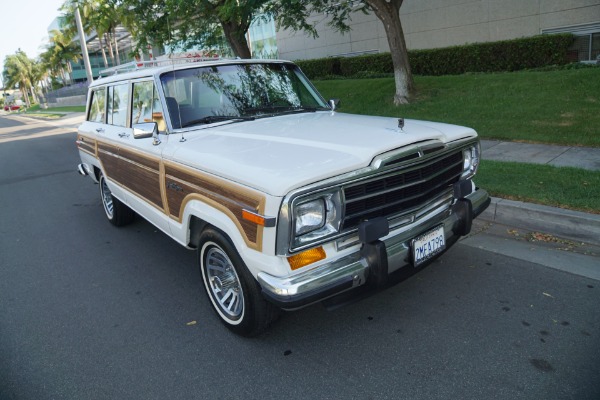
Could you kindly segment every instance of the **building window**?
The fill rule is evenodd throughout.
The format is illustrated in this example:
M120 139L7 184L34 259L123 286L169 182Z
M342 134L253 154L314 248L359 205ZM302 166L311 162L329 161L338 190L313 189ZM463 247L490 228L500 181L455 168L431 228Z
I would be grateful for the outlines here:
M278 52L276 40L276 31L274 21L272 17L263 15L255 17L248 31L248 40L252 54L252 58L259 59L278 59Z
M570 49L569 50L569 55L572 62L583 61L596 61L600 55L600 23L593 24L590 24L559 28L544 30L541 32L544 34L567 33L571 33L575 35L575 40Z

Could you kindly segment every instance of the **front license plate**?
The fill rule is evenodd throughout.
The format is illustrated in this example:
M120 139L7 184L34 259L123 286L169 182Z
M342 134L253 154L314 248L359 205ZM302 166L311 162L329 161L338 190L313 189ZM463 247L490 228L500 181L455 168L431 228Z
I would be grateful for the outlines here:
M416 267L440 253L446 248L443 225L436 228L416 238L412 242L413 264Z

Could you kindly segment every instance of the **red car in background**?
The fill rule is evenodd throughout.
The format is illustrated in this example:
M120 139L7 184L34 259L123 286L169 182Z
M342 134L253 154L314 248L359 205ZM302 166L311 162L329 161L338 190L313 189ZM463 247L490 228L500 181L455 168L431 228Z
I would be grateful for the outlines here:
M20 109L22 107L19 105L5 105L4 107L4 111L15 111Z

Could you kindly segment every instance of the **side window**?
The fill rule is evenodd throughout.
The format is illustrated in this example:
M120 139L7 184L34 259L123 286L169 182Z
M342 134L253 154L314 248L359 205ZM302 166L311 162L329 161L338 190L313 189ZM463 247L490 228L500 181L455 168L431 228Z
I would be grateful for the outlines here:
M106 92L105 88L101 88L92 91L90 108L88 116L87 121L94 122L104 122L105 113L106 107Z
M162 108L155 85L151 80L146 82L138 82L133 84L133 98L132 121L132 125L139 123L150 122L157 122L159 131L166 131L166 126L163 115Z
M108 88L108 124L125 127L127 124L127 114L129 99L129 84L122 84L120 85L112 86Z

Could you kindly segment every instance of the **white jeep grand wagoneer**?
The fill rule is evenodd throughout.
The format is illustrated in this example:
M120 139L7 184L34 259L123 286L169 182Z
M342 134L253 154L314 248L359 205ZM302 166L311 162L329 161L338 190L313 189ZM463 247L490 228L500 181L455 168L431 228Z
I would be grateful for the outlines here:
M81 159L79 171L99 184L102 203L108 220L119 227L130 222L137 213L182 245L197 250L202 279L211 303L222 322L235 333L250 336L263 331L282 309L289 310L382 287L400 270L418 270L470 231L472 220L489 205L489 196L472 182L480 160L480 146L474 129L438 123L337 113L335 101L326 102L295 64L286 61L216 60L189 62L138 68L96 80L89 88L86 120L79 128L77 143Z

